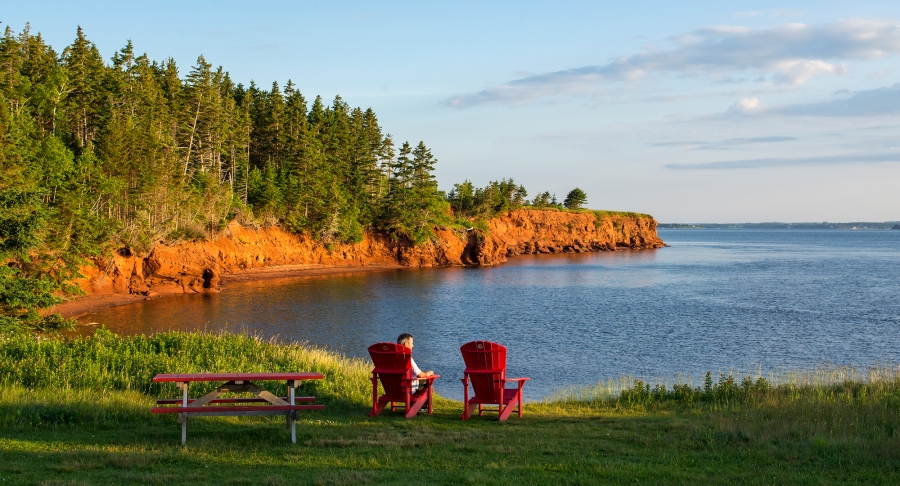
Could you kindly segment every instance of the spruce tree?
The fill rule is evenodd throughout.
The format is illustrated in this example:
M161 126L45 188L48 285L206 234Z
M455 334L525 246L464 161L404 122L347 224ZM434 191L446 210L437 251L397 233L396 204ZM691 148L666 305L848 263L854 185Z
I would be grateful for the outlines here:
M105 68L102 58L96 46L86 38L80 25L77 30L75 42L63 51L63 58L71 88L71 92L66 98L68 102L67 111L69 122L69 130L75 141L78 151L90 149L99 125L100 119L104 114L104 106L105 94L101 84L104 80Z
M587 201L587 197L585 193L580 189L576 187L576 188L569 192L564 200L563 205L568 209L580 209Z

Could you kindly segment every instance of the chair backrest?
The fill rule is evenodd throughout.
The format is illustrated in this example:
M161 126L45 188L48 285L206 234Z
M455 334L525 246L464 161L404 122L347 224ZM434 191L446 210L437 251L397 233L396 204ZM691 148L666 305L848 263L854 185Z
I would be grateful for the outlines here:
M495 399L499 401L502 400L501 382L506 376L506 364L507 350L505 346L489 341L475 341L464 344L460 349L466 366L466 372L477 371L494 371L494 373L473 373L469 375L476 397L485 400Z
M375 366L374 372L378 373L378 376L387 395L402 400L410 386L410 382L403 379L412 377L411 354L411 349L403 345L389 342L380 342L372 345L367 349Z

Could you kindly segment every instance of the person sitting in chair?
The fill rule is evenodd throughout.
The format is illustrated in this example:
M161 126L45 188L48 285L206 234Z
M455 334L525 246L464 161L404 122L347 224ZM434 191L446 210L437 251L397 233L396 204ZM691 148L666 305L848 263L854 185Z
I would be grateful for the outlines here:
M405 346L411 350L414 346L414 341L412 336L406 332L397 337L397 344ZM432 370L425 371L423 372L417 365L410 355L410 363L412 367L413 373L416 377L423 378L435 375ZM424 380L420 380L417 385L415 385L413 389L414 391L428 383Z

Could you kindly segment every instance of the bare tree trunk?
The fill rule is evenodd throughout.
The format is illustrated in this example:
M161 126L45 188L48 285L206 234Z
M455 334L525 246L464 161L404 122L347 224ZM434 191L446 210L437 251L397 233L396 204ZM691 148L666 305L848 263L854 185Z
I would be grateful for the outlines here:
M187 175L188 166L190 159L193 145L194 137L196 131L196 127L199 117L200 108L202 100L202 94L199 99L192 127L188 150L185 161L183 175Z

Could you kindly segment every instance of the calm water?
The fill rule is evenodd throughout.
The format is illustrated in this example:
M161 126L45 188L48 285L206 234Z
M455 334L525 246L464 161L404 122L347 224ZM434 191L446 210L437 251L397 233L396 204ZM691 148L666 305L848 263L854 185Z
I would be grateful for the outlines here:
M166 298L108 310L83 318L82 322L99 322L119 333L144 333L172 329L247 329L259 334L324 345L352 356L366 356L366 346L408 332L416 337L416 363L443 375L437 386L442 394L461 397L459 345L474 339L489 339L509 347L509 375L532 377L526 388L528 399L540 398L560 387L632 375L645 378L671 378L680 373L700 377L705 371L801 368L825 363L866 365L876 362L900 361L900 231L756 230L660 230L661 237L672 247L657 250L515 257L502 266L483 268L410 269L376 273L234 283L219 294Z

